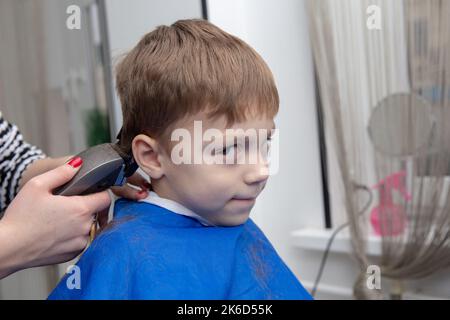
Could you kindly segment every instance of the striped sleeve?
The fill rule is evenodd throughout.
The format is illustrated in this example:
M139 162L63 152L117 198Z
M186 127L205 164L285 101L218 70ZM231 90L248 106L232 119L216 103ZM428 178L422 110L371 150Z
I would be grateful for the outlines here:
M19 183L23 173L28 165L39 159L45 158L45 154L39 149L29 144L23 140L23 137L16 126L3 119L1 112L0 113L0 216L18 192Z

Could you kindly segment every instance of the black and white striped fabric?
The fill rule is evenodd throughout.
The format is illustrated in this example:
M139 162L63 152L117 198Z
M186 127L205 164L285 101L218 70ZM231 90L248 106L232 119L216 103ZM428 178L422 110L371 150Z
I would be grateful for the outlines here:
M0 113L0 217L6 208L18 192L19 183L24 170L34 161L45 157L44 153L36 147L29 144L23 140L23 137L16 126L7 122Z

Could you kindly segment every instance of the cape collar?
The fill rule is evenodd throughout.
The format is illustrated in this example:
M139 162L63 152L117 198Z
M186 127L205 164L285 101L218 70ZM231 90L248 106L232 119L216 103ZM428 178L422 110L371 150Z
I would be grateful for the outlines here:
M202 217L184 206L177 202L169 199L160 197L158 194L153 191L150 191L147 197L138 201L145 202L156 205L171 211L177 214L187 216L195 219L205 226L214 226L212 224Z

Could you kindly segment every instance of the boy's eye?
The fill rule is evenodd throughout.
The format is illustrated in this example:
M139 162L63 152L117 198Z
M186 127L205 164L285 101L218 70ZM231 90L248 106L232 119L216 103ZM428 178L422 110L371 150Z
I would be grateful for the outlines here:
M229 154L231 150L232 150L237 147L237 144L236 144L229 146L222 149L221 152L223 156L224 154L224 156Z

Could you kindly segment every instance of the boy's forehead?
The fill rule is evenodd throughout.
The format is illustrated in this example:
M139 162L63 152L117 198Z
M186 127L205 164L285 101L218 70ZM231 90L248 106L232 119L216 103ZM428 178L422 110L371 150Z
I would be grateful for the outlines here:
M178 123L178 127L183 127L189 130L194 130L194 127L200 124L203 130L212 129L217 129L225 133L227 129L241 129L245 130L250 129L263 129L270 130L275 129L274 117L268 117L264 116L260 117L256 117L248 116L245 120L231 124L227 123L227 119L225 115L223 115L213 118L208 117L205 113L200 113L187 117Z

